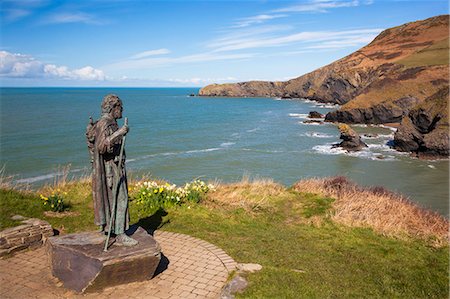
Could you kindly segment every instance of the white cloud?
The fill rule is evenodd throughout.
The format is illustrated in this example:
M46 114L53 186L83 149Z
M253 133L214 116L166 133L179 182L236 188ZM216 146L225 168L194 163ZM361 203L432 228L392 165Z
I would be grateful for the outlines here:
M259 24L264 22L268 20L272 20L273 19L286 17L288 15L282 14L278 14L272 15L266 14L262 14L260 15L254 16L241 19L236 22L235 23L232 27L233 28L240 28L249 26L255 24Z
M273 37L260 36L258 37L244 39L240 38L234 40L230 39L221 44L216 42L209 45L211 47L217 47L212 51L217 52L232 51L248 49L283 46L299 42L308 43L328 41L338 41L344 39L348 40L353 39L360 44L362 40L367 40L382 31L382 29L363 29L339 31L315 31L309 32L307 31L283 36Z
M93 25L101 25L104 23L103 22L99 20L93 15L81 12L60 12L48 16L44 18L43 23L46 24L53 24L76 23L81 23Z
M226 60L245 59L249 58L254 57L255 54L250 53L234 54L227 54L213 53L209 52L207 53L202 53L196 54L177 57L169 57L147 58L142 59L138 60L131 60L129 59L104 66L103 69L116 71L119 70L131 69L135 70L140 69L148 69L150 68L167 66L177 64L183 64L201 62L205 62Z
M273 12L295 13L312 12L324 13L329 11L331 9L345 7L352 7L359 6L359 1L355 0L351 1L343 1L321 0L314 0L306 3L287 7L274 10Z
M52 64L46 64L28 55L11 53L6 51L0 51L0 77L7 78L39 78L70 79L74 80L101 81L105 80L106 77L102 70L96 69L90 66L86 66L82 68L71 70L65 66L59 66Z
M14 22L24 18L32 14L36 8L44 6L48 4L48 0L2 0L0 12L2 13L2 16L6 22Z
M170 52L170 50L163 48L162 49L152 50L141 52L129 57L129 59L140 59L145 58L151 56L162 55L171 53Z

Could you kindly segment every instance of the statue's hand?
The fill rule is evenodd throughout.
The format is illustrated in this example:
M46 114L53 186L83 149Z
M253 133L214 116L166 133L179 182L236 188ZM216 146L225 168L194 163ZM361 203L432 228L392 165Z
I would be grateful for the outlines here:
M122 126L118 131L121 136L125 136L129 131L129 126L125 124L125 125Z

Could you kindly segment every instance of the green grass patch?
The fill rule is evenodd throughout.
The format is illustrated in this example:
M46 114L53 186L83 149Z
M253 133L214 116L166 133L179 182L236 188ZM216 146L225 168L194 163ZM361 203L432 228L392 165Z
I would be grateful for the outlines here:
M403 59L397 61L396 63L401 64L407 67L431 66L436 65L449 65L449 38L447 38L434 44L411 55Z
M143 217L135 203L130 203L131 222L147 228L164 230L188 234L212 243L222 248L239 263L260 263L263 267L262 271L248 275L249 287L239 298L425 298L446 298L449 292L448 247L437 249L427 245L422 241L405 241L380 235L367 228L353 228L335 224L330 220L322 221L320 225L312 225L305 221L310 217L324 217L330 210L334 199L283 189L279 198L272 194L270 198L270 209L263 209L256 212L237 206L222 208L210 203L190 203L165 209L161 208L151 215ZM67 201L71 206L71 211L77 211L79 216L60 218L46 217L39 195L8 190L1 190L1 224L2 228L16 224L7 219L16 214L48 220L56 229L64 228L63 232L85 231L95 229L89 185L85 183L68 187Z
M327 197L322 197L314 194L306 193L308 194L304 194L303 203L304 201L302 215L307 218L310 218L314 216L323 216L332 208L332 204L335 200L335 199Z

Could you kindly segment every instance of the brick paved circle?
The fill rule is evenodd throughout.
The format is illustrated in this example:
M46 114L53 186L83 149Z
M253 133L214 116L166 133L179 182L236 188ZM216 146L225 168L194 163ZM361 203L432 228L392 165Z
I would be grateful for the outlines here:
M0 298L117 298L217 298L226 281L228 274L236 268L236 262L221 249L205 241L182 234L168 232L156 231L154 237L160 243L163 255L162 272L150 281L132 283L104 289L102 292L83 295L77 294L62 287L62 283L51 275L47 257L44 247L36 250L19 253L10 258L0 260Z

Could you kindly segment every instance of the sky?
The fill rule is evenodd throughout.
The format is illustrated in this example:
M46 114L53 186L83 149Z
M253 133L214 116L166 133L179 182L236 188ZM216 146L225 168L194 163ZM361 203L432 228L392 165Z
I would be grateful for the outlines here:
M37 86L124 87L196 87L215 83L238 82L253 80L286 81L324 66L355 51L372 41L382 30L410 22L448 13L449 5L447 0L408 1L404 0L369 0L239 1L180 1L96 0L61 1L39 0L1 0L0 8L0 86L33 87Z

